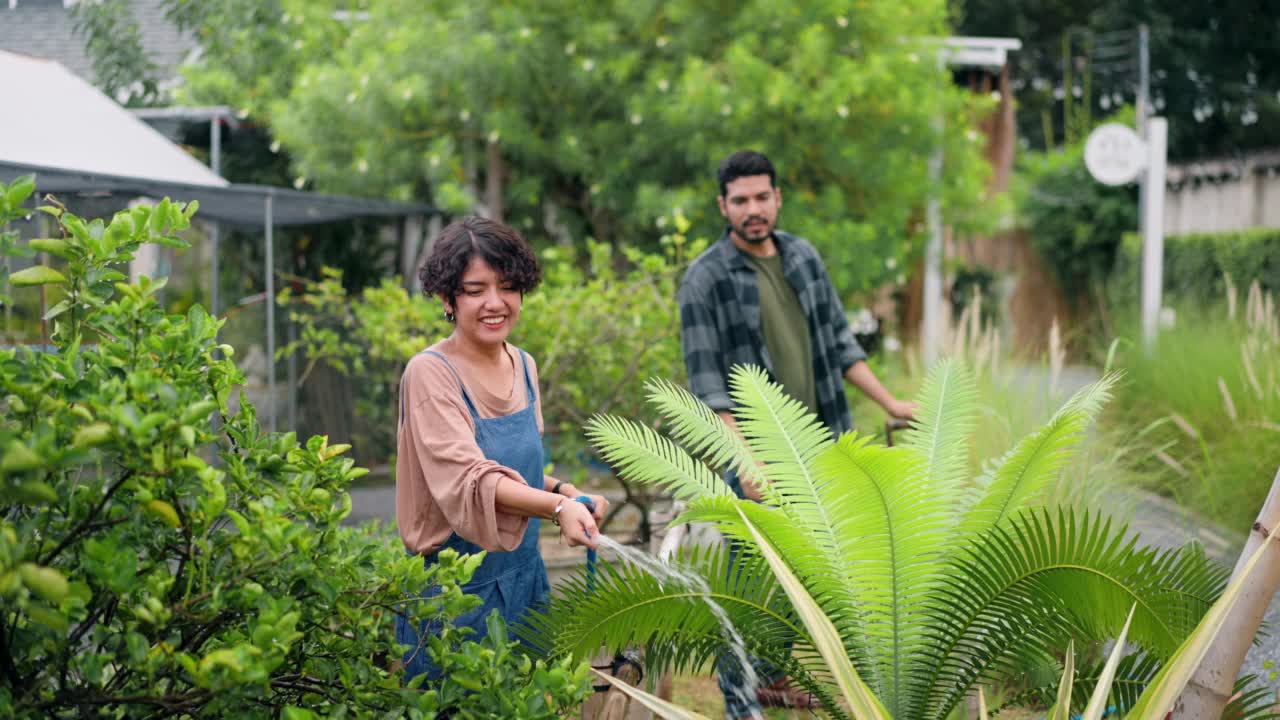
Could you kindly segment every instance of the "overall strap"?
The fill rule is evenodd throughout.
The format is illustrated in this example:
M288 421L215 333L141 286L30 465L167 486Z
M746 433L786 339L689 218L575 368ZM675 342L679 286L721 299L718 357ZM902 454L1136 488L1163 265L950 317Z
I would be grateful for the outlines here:
M467 407L472 416L473 421L478 421L480 417L478 410L469 395L459 374L451 363L441 354L432 350L426 350L425 352L438 358L444 362L457 381Z
M534 386L529 368L529 362L527 354L523 350L519 350L521 356L527 395L527 406L532 407L537 396L536 389Z

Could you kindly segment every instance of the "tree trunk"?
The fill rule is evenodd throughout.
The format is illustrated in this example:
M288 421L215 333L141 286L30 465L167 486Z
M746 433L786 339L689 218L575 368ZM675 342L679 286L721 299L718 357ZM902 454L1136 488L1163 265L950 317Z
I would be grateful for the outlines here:
M491 140L486 144L486 177L485 203L488 213L488 218L500 223L504 221L504 207L503 186L505 179L505 165L498 142Z
M1219 720L1233 692L1234 683L1263 618L1280 583L1280 549L1272 548L1254 570L1247 586L1190 682L1175 705L1174 717L1189 720ZM1232 576L1233 580L1265 539L1265 532L1280 532L1280 475L1279 469L1267 498L1249 535Z
M418 287L417 272L417 262L423 241L424 219L422 215L412 215L404 218L401 227L402 232L401 243L401 270L402 286L412 294Z

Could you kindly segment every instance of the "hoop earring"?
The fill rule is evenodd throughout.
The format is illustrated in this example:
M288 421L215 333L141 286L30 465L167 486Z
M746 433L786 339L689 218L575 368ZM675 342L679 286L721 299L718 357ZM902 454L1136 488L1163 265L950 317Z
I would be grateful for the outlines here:
M444 314L444 318L451 323L456 323L456 316L453 312L446 311Z

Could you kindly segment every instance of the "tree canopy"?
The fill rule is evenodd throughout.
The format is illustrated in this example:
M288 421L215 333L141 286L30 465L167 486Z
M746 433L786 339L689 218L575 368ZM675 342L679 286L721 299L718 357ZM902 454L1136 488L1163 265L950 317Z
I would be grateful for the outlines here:
M957 29L963 34L1013 36L1023 40L1023 49L1013 54L1014 84L1019 100L1019 134L1034 148L1052 147L1064 139L1064 109L1082 104L1097 116L1134 102L1138 79L1137 52L1138 25L1146 23L1150 30L1150 89L1154 112L1170 119L1169 153L1174 159L1226 155L1254 148L1280 145L1280 47L1274 40L1280 33L1280 9L1274 0L1248 0L1226 3L1191 3L1162 0L956 0Z
M514 224L536 239L575 244L587 237L629 246L655 244L678 208L708 235L716 233L714 166L728 153L746 146L763 150L778 164L785 201L783 227L811 238L824 253L838 285L848 293L894 278L922 228L919 219L931 191L927 160L936 146L945 145L946 171L939 191L951 223L977 223L987 169L971 120L989 102L954 88L933 58L930 41L947 33L945 3L939 0L884 3L813 0L799 3L657 2L477 2L397 0L376 3L282 0L272 2L165 0L167 14L198 37L203 51L201 64L187 69L183 98L194 103L228 103L268 126L283 151L292 155L298 184L336 192L429 200L452 212L480 211Z

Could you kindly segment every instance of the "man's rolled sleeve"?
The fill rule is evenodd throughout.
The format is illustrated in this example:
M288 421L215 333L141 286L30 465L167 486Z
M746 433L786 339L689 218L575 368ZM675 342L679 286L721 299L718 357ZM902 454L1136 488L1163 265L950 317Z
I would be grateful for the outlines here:
M690 391L703 402L716 411L730 410L733 405L724 381L725 373L722 364L723 354L711 309L706 299L708 288L700 286L699 276L693 273L687 273L678 292L681 322L681 340Z

